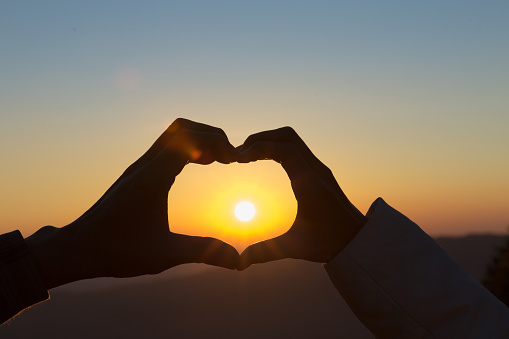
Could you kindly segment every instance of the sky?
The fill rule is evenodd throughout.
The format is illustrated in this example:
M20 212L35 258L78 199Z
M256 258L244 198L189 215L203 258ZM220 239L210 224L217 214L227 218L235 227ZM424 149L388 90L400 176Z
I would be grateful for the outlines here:
M239 145L251 133L291 125L332 172L351 201L364 213L378 196L383 198L434 236L508 232L509 216L509 1L85 1L2 1L0 13L0 182L0 232L20 229L25 237L44 225L66 226L90 207L128 166L140 156L176 117L183 117L223 128L234 145ZM266 162L247 166L235 165L188 166L178 178L169 198L170 228L181 233L216 236L237 244L245 244L282 233L291 225L297 206L288 180L277 164ZM256 222L222 228L219 215L211 216L207 211L231 216L233 203L248 196L261 209ZM263 213L277 215L280 219L263 219Z

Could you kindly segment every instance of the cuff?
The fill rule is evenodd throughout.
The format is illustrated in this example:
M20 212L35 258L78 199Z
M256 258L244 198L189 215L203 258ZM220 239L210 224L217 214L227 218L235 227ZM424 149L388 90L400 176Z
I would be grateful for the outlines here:
M455 337L468 338L506 338L509 333L508 308L471 277L430 237L413 222L379 198L372 205L367 215L368 221L351 242L335 258L324 266L331 280L352 310L376 337L401 338L425 338L430 337L451 338Z
M49 296L38 267L27 246L20 232L16 230L12 232L0 235L0 324L9 319L24 309L39 302L46 300Z
M418 317L408 311L411 306L400 303L401 299L407 301L412 292L411 286L405 285L397 286L398 276L412 271L416 260L411 254L416 242L420 244L433 245L434 241L403 215L393 209L382 199L378 198L371 206L366 214L368 221L351 242L333 259L324 266L331 280L354 313L376 337L405 338L423 338L432 337L428 327L421 323Z

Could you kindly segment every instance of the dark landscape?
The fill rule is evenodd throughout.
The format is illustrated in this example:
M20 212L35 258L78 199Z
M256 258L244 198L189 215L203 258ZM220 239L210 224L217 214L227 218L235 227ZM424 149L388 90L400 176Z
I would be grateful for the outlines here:
M74 283L51 291L51 299L24 312L14 319L0 327L0 337L5 338L310 338L374 338L355 317L330 282L322 265L296 260L283 260L253 267L243 272L231 271L199 265L188 265L172 269L159 275L128 279L98 279ZM477 280L481 280L496 248L504 243L504 237L493 235L473 235L459 238L437 238L438 243Z

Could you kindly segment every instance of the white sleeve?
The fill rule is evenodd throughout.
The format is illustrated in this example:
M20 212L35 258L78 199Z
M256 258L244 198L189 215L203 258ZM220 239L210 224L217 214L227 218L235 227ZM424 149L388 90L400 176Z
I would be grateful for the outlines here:
M430 237L414 223L379 198L373 204L368 213L368 222L344 250L328 263L325 268L332 282L355 314L377 338L509 338L509 309L486 289L472 278Z

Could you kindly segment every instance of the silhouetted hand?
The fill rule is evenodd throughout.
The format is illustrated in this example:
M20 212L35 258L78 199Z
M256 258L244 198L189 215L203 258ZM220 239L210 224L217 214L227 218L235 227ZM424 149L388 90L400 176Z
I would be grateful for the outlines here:
M332 173L324 164L319 161L293 129L288 127L254 134L248 137L242 146L238 148L240 152L238 162L243 163L266 159L272 159L280 163L288 174L298 205L296 218L291 228L284 234L275 238L254 244L245 249L241 256L239 269L244 269L252 264L266 262L286 258L302 259L315 262L328 262L346 246L368 220L351 204L337 183Z
M226 135L221 129L183 119L176 119L171 125L142 157L130 166L100 199L90 209L74 222L63 228L45 227L26 239L28 245L40 267L48 289L73 281L97 277L129 277L147 274L155 274L177 265L187 263L204 263L233 269L237 268L239 256L237 251L231 246L217 239L189 236L171 233L168 223L168 193L176 177L188 162L203 164L210 164L216 160L222 163L236 162L237 152L229 142Z

